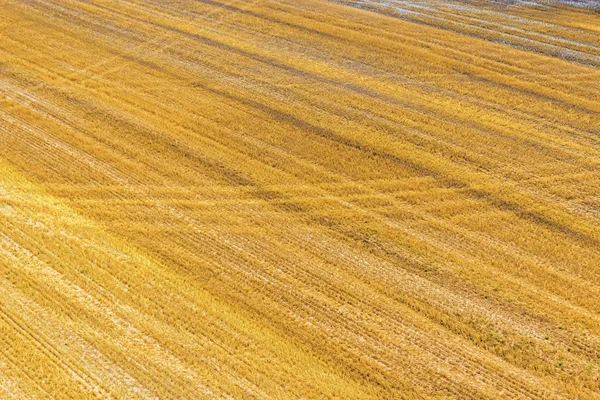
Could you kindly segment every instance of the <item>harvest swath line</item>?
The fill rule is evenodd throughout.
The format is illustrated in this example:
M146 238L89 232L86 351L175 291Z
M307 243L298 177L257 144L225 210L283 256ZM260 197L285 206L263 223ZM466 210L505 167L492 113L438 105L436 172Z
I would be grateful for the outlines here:
M600 127L599 13L554 2L532 5L472 0L363 1L287 0L228 1L206 0L62 1L32 0L0 4L0 342L0 398L91 398L306 398L381 399L445 398L596 399L600 394Z
M144 42L129 51L132 55L135 50L140 50L146 47L150 46L152 51L150 53L146 53L147 56L163 51L177 44L176 41L161 46L157 48L151 46L160 43L160 40L150 40L145 42ZM112 56L104 59L83 69L78 70L69 76L68 79L73 79L78 76L86 74L87 72L110 62L123 56ZM127 66L128 62L124 61L119 65L102 73L95 73L94 76L95 79L101 78L111 73L113 73ZM256 0L249 3L246 8L252 7L256 3L261 0ZM240 2L242 0L234 0L226 4L232 5ZM197 21L191 21L186 25L181 28L194 25ZM207 19L212 13L208 13L202 16L203 19ZM211 21L218 21L218 18L212 18ZM215 9L215 12L220 10ZM43 81L40 86L44 84Z

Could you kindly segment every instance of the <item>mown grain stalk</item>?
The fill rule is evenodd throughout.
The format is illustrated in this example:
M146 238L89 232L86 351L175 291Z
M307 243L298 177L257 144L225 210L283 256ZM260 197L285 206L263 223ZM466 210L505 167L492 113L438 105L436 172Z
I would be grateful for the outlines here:
M600 15L593 2L452 0L256 0L130 0L0 1L0 399L211 399L216 398L309 399L599 399L600 390Z

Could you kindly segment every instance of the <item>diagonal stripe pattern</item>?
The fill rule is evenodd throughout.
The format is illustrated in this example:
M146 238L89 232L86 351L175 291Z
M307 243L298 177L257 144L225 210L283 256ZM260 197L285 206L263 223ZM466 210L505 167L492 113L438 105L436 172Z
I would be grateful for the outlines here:
M461 399L596 399L600 394L600 114L600 15L594 9L555 2L447 1L202 0L64 1L0 1L0 398L117 399L307 398L376 399L456 398Z

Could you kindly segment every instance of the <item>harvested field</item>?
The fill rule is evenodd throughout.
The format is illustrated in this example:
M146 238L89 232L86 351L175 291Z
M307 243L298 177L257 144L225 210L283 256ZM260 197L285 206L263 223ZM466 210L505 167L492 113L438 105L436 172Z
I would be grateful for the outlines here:
M0 399L289 399L600 399L600 13L591 2L448 0L333 1L319 0L91 0L0 0Z

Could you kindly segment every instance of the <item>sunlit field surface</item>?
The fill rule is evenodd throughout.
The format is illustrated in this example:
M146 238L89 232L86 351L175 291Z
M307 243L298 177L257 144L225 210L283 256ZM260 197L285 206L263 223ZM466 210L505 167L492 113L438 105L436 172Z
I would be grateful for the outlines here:
M270 0L247 1L205 0L1 0L0 5L0 399L297 399L599 399L600 391L600 12L589 2L448 0L382 1Z

